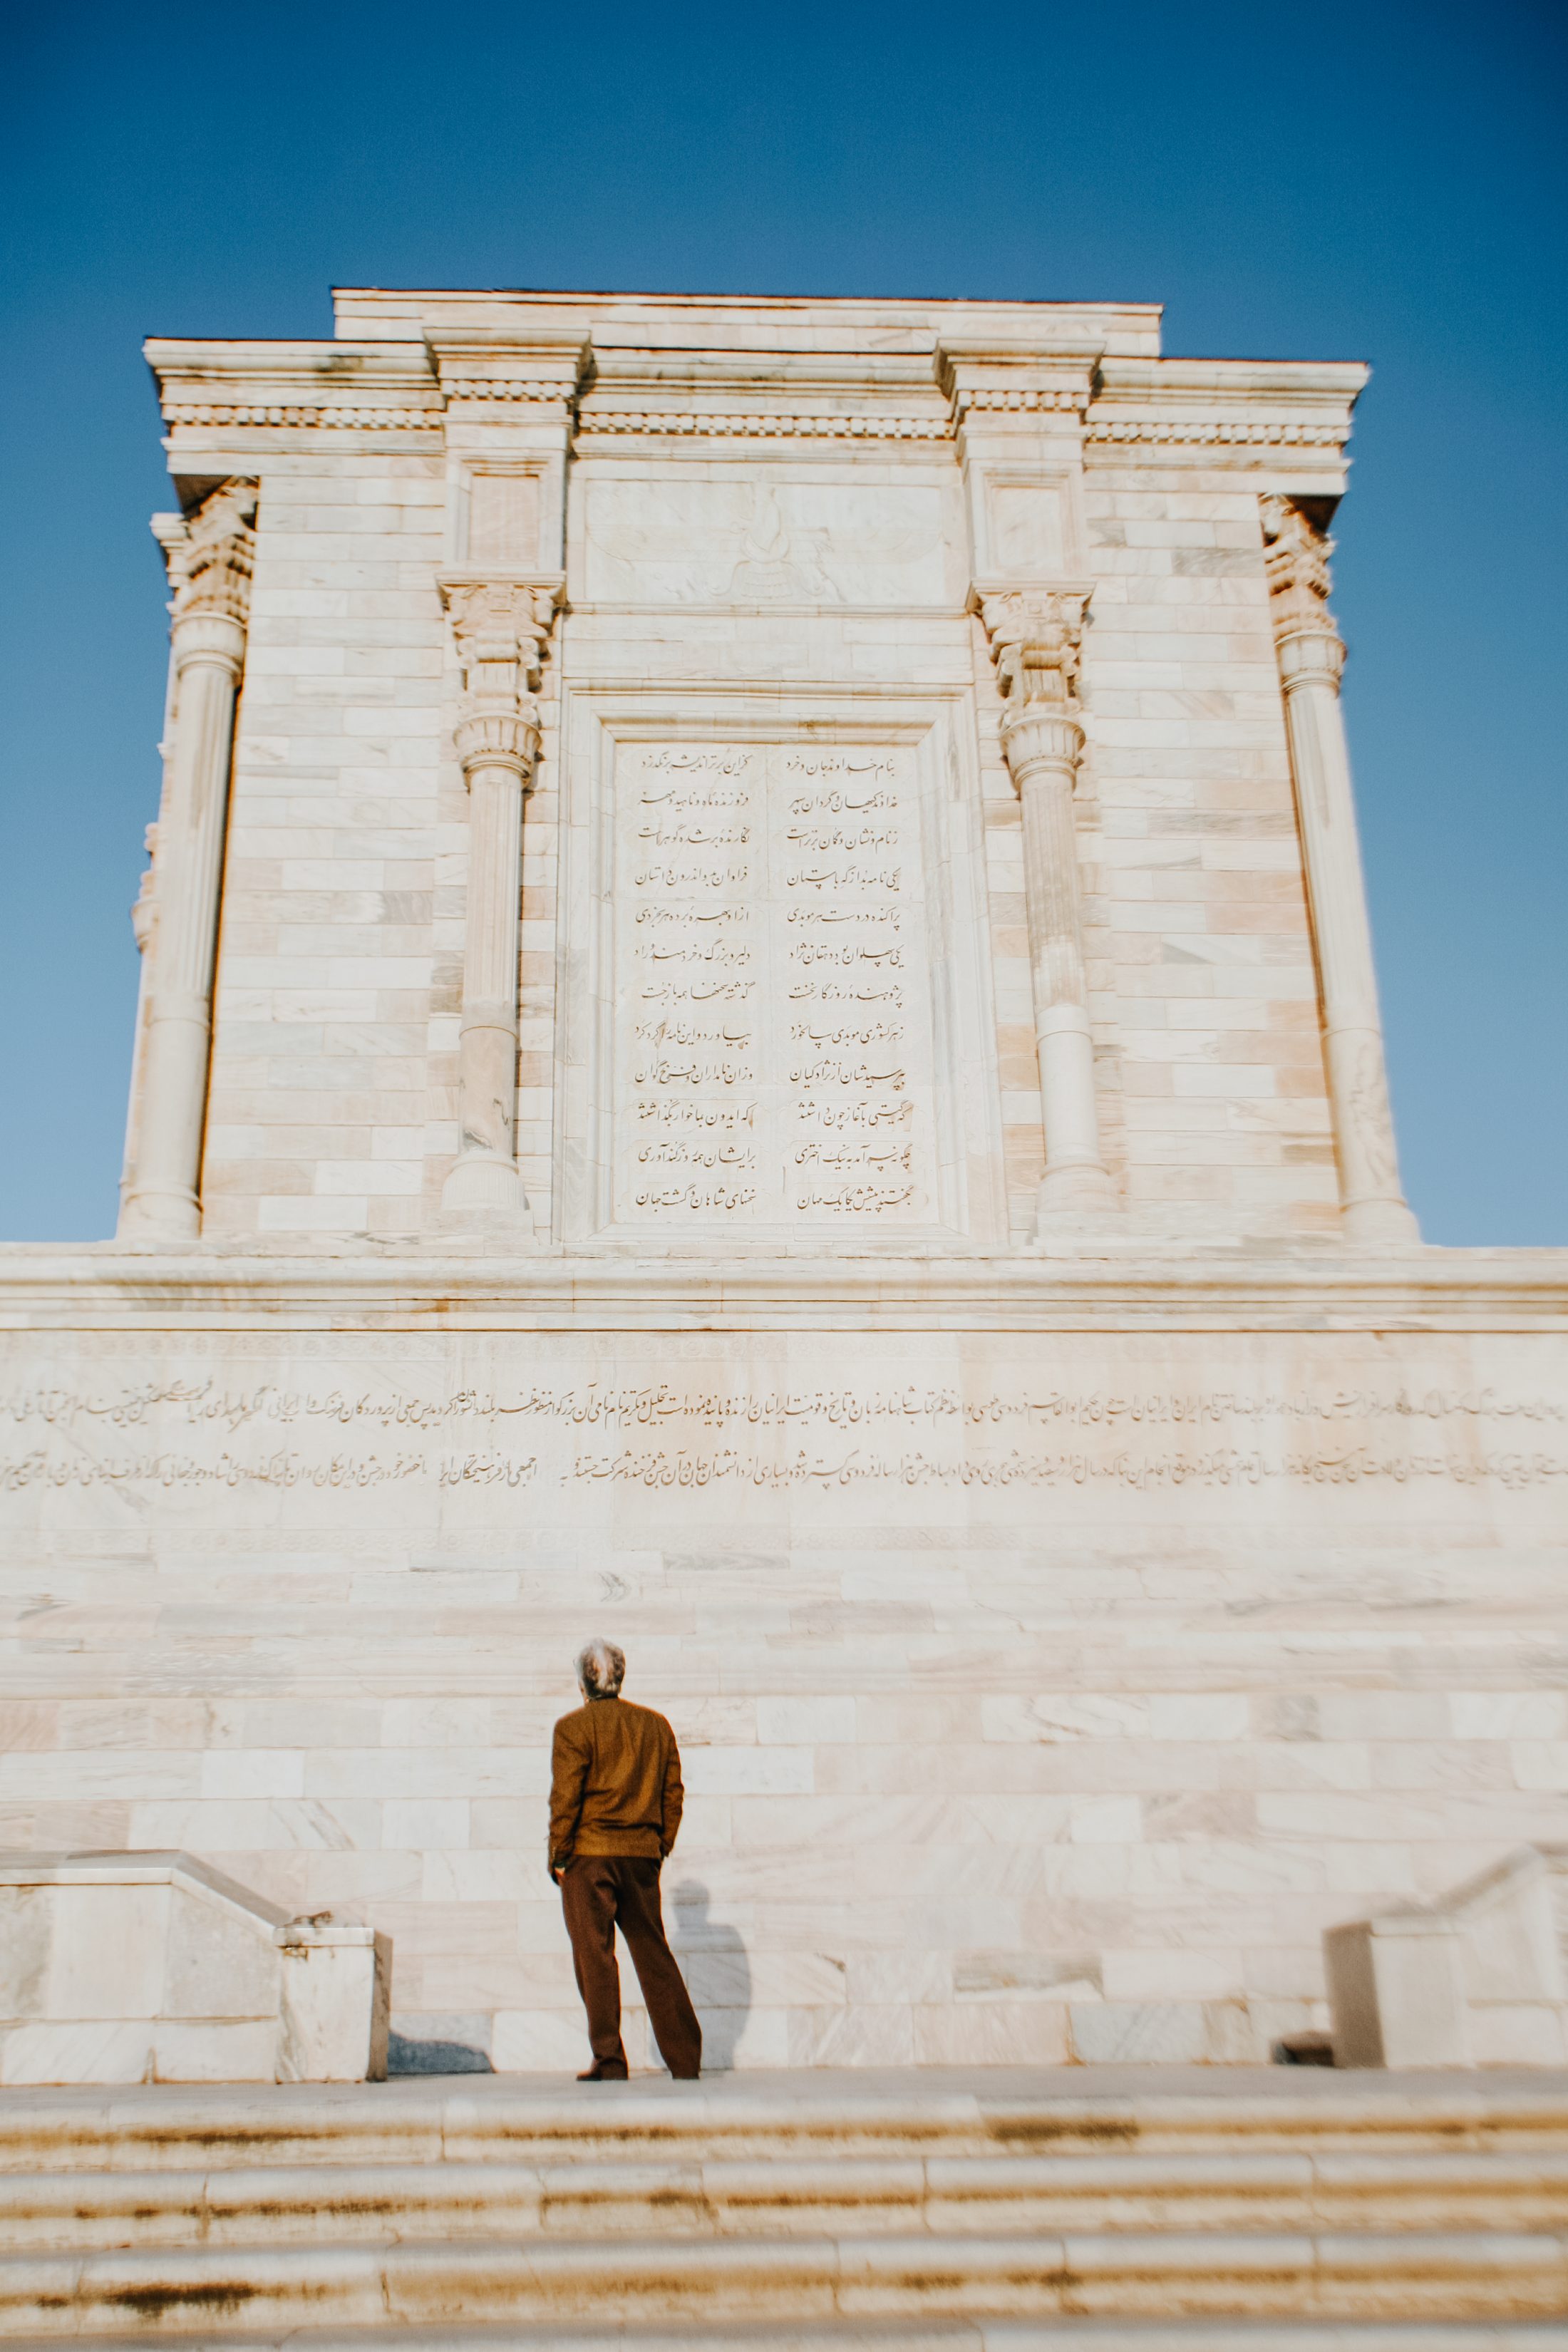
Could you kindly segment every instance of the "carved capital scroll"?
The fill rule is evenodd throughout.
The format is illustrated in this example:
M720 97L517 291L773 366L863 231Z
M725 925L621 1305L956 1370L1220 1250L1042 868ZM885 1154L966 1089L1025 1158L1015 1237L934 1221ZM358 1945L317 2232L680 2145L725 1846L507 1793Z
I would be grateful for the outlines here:
M1047 704L1076 716L1084 615L1089 600L1088 592L976 588L971 596L972 608L978 612L989 638L1000 692L1015 716L1024 705Z
M559 577L540 581L496 573L447 572L437 583L451 622L467 696L528 692L538 686L547 645L564 585Z
M198 617L218 617L235 622L243 629L247 624L255 554L254 521L258 487L253 478L231 478L210 494L189 520L182 545L170 551L172 577L175 590L174 606L174 626Z
M1329 604L1331 583L1330 560L1335 543L1293 499L1269 494L1260 500L1271 623L1282 656L1288 641L1309 636L1332 643L1332 655L1320 654L1307 664L1320 676L1330 672L1337 684L1344 652Z

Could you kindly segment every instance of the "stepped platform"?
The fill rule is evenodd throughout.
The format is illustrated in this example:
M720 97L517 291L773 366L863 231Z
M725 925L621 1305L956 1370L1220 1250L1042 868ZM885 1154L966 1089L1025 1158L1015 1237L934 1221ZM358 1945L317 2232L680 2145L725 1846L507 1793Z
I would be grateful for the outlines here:
M994 2352L1078 2342L1100 2347L1294 2347L1292 2351L1568 2347L1568 2072L1342 2074L1322 2069L1125 2068L811 2072L580 2086L555 2077L447 2077L359 2085L12 2089L0 2105L0 2338L14 2344L360 2347L973 2347Z

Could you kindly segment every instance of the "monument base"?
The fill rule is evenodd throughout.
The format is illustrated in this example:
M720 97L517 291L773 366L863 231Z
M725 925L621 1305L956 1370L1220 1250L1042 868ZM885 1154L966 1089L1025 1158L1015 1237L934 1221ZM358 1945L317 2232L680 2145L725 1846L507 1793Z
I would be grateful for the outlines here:
M0 1823L12 1848L184 1848L297 1916L328 1908L392 1935L394 2028L480 2051L502 2070L584 2063L584 2026L544 1843L550 1727L574 1701L572 1658L595 1632L626 1650L629 1693L671 1716L684 1755L689 1814L664 1882L667 1909L719 2067L1266 2058L1279 2039L1328 2026L1321 1937L1560 1835L1568 1729L1561 1600L1568 1396L1561 1256L1426 1251L1384 1265L1342 1256L676 1264L541 1256L133 1253L5 1252L0 1511L12 1620Z

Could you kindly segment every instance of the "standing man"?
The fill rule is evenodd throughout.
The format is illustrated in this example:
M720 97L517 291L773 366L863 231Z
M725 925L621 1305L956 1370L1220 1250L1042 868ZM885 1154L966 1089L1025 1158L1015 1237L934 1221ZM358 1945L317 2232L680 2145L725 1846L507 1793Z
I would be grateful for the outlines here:
M578 2080L626 2080L628 2069L620 2032L620 1982L614 1939L617 1924L630 1949L659 2051L676 2079L696 2079L700 2070L700 2027L663 1928L659 1894L659 1870L675 1842L684 1805L679 1755L672 1727L662 1716L620 1698L626 1659L617 1647L596 1638L585 1646L575 1664L584 1705L555 1724L548 1866L561 1891L579 1990L586 2010L594 2063Z

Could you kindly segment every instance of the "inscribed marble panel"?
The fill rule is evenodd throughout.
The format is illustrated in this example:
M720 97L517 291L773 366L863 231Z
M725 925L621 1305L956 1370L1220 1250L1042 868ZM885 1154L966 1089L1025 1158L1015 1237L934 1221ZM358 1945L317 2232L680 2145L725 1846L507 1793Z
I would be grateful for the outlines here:
M594 601L680 604L930 606L962 602L962 587L950 574L945 536L949 494L935 485L795 480L752 467L745 478L596 478L586 485L582 552L586 596Z
M755 744L622 746L616 784L615 1145L616 1222L662 1227L880 1229L928 1223L934 1207L932 1013L914 754L893 745L837 751Z

